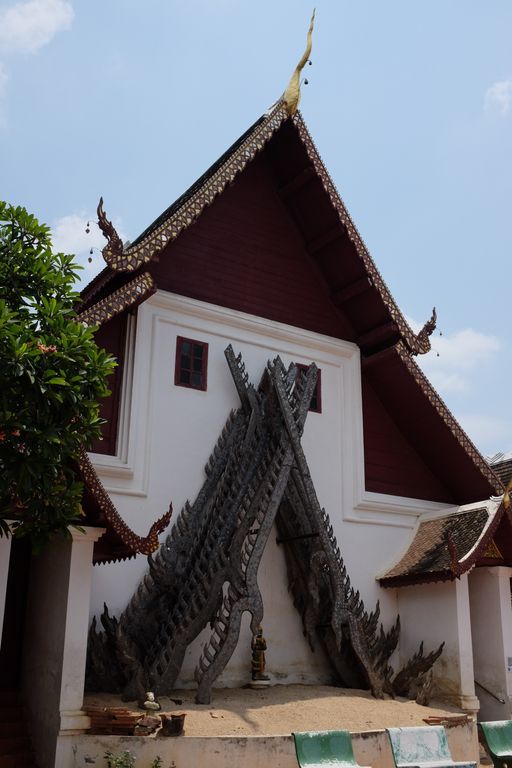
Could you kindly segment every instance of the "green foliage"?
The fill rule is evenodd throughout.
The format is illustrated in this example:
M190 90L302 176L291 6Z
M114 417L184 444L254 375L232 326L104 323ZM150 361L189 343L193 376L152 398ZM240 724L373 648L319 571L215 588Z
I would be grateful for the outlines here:
M107 768L134 768L135 766L136 758L128 751L123 752L121 755L115 755L111 751L107 751L104 756L107 762Z
M56 531L68 536L68 525L77 521L81 512L82 484L76 480L75 463L82 445L86 448L100 435L99 399L108 394L107 379L116 362L95 344L92 330L75 321L74 305L78 297L73 288L80 267L74 263L73 256L53 253L49 228L41 224L23 208L13 207L0 201L0 476L0 535L10 534L6 520L14 520L11 531L16 537L30 535L35 546L41 546Z

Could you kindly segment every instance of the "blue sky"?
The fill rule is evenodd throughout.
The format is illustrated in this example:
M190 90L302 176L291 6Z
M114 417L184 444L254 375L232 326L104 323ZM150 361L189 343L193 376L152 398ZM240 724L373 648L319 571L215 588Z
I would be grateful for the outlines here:
M318 1L309 84L303 88L302 112L343 199L399 305L412 324L422 324L435 304L439 317L433 352L420 362L459 421L485 454L512 448L512 412L508 397L512 335L508 312L508 287L512 250L512 4L507 0L390 0ZM134 239L281 94L304 47L312 5L301 0L187 0L138 0L0 0L0 196L13 203L23 204L52 227L57 247L78 254L89 278L102 266L99 250L88 265L88 248L102 246L101 236L94 227L88 237L84 231L87 218L93 220L99 195L124 238Z

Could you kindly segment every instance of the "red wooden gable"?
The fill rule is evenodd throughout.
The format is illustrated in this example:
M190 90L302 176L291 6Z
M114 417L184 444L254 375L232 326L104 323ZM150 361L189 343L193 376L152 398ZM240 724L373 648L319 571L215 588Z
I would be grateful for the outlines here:
M109 377L108 384L111 394L101 402L101 417L106 420L102 427L102 439L94 441L91 450L95 452L110 455L115 455L122 377L123 373L124 355L127 321L127 315L125 313L115 317L100 327L96 333L95 340L98 345L106 349L115 356L118 364L114 371Z
M278 193L272 169L265 155L260 155L232 185L203 214L196 224L188 229L162 253L158 262L150 264L150 270L159 288L179 294L343 339L355 340L355 332L348 321L332 302L329 286L320 269L308 253L302 237Z

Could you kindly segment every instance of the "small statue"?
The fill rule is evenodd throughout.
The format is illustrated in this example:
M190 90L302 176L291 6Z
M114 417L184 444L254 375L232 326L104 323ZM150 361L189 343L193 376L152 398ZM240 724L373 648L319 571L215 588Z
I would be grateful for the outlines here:
M149 691L150 692L146 692L146 700L143 702L142 707L144 709L151 712L159 711L161 709L161 705L159 703L155 698L154 693Z
M262 627L259 626L256 633L251 642L252 656L251 666L252 670L252 681L268 681L269 677L264 674L265 670L265 653L267 646L265 639L262 632Z

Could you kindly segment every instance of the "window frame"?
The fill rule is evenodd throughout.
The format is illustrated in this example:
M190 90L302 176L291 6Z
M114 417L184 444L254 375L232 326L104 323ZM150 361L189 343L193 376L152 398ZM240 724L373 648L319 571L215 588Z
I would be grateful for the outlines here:
M174 385L198 391L207 391L208 357L208 343L182 336L176 336L176 343L175 368ZM195 385L191 383L181 382L182 367L181 363L182 351L182 345L184 342L192 344L191 358L193 362L194 356L194 345L201 347L203 351L202 356L202 365L201 372L202 382L200 386ZM191 374L195 372L191 369L189 369Z

